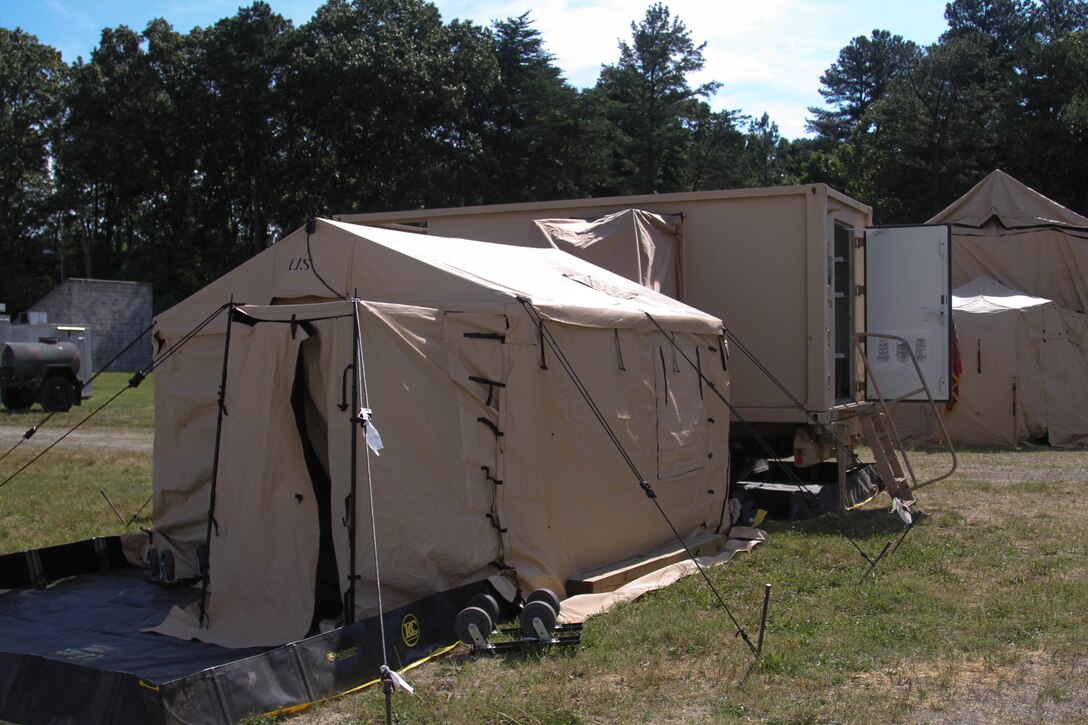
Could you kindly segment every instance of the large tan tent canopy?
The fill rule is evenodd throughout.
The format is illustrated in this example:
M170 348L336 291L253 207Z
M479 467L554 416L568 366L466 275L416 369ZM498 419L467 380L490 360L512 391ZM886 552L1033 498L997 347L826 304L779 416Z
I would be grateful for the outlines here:
M1000 170L995 170L963 196L931 219L928 224L952 224L952 286L959 287L982 277L989 277L1011 288L1053 301L1062 308L1082 312L1088 311L1088 219L1047 198Z
M959 401L952 411L940 410L951 440L958 443L1011 445L1045 438L1051 445L1065 447L1088 445L1088 316L1062 309L1052 301L1019 293L990 278L981 278L954 290L953 307L963 367L959 385ZM894 419L900 434L929 439L937 437L937 426L916 406L903 404L895 407Z
M1088 444L1088 371L1085 360L1085 312L1088 308L1088 219L1040 194L998 169L928 222L952 225L952 273L954 312L963 367L957 407L943 416L953 442L1012 444L1044 439L1059 447ZM909 406L899 406L894 417L903 434L929 438L935 437L934 423Z
M418 235L320 220L308 231L301 229L155 319L154 339L167 356L155 372L156 424L154 463L155 547L176 552L181 576L197 572L197 551L207 536L213 475L216 481L206 618L201 627L197 607L175 611L156 631L235 647L290 642L312 631L322 599L342 602L355 566L355 619L377 613L378 571L383 611L502 572L524 591L546 585L562 595L567 578L654 549L673 537L631 470L642 475L684 537L720 529L727 495L727 414L713 393L729 391L721 321L555 249L534 249ZM564 367L569 365L630 459L617 452ZM368 446L351 420L367 418L384 447ZM347 523L353 511L358 521L353 543ZM217 424L221 383L224 415Z

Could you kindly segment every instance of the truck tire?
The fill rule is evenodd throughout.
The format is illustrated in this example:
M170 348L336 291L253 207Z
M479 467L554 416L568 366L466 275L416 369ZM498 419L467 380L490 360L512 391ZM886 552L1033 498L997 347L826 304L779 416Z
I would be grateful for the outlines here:
M43 383L38 398L43 409L47 412L66 412L72 407L74 400L74 385L66 378L59 376L48 377Z
M7 410L18 411L29 409L34 404L36 397L36 391L13 387L0 389L0 399Z

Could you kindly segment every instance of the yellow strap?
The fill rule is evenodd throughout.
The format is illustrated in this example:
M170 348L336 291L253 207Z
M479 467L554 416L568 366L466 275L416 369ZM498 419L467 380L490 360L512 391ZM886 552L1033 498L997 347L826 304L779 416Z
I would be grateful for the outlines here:
M344 691L316 701L301 704L261 714L265 717L274 717L280 715L297 713L305 710L313 706L356 693L381 682L381 678L376 678ZM456 647L458 643L440 649L425 657L411 663L400 671L407 671L438 657L445 655Z
M864 500L851 506L847 507L847 510L854 510L859 508L870 502L876 498L882 491L878 490L876 492Z

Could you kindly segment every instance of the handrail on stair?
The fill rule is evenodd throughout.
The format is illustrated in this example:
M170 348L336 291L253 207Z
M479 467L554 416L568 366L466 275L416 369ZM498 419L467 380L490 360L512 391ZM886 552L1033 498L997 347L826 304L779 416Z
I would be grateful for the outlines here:
M882 412L889 424L895 447L901 452L911 479L911 491L916 490L948 478L954 474L958 465L958 459L955 449L912 347L905 338L887 333L867 332L860 332L855 335L854 341L860 355L867 379L871 381ZM932 414L941 430L942 436L948 447L951 457L951 468L945 473L918 484L914 471L888 408L890 404L903 401L923 391ZM864 339L870 337L890 340L902 343L911 360L920 382L922 386L888 401L884 400L876 376L870 368L865 350L862 344Z

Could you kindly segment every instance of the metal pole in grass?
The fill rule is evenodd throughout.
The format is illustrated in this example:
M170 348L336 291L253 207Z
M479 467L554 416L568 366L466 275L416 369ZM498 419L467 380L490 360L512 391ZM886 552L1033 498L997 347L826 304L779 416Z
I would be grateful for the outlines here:
M876 567L888 551L892 546L893 542L889 540L885 544L878 556L871 562L869 567L860 578L858 583L863 582L870 574L874 572Z
M126 521L121 515L107 494L102 490L100 490L100 494L106 501L110 508L125 527L126 529L131 527L132 523L137 519L144 509L151 501L152 497L150 495L147 500L131 518Z
M100 490L100 494L106 501L110 508L120 521L126 528L131 525L125 521L112 502L103 490Z
M765 588L761 619L758 639L756 651L756 658L760 656L762 651L769 607L770 596L772 587L771 583L766 583Z
M912 518L893 545L893 541L888 541L885 545L879 556L871 562L869 569L863 574L859 581L861 583L868 576L875 571L876 567L885 556L895 553L913 527L916 519Z
M893 547L892 548L890 553L894 554L905 539L907 535L913 527L918 517L922 515L922 512L916 512L913 519L907 525Z
M384 667L381 674L381 679L383 686L383 692L385 699L385 712L387 725L393 725L392 698L394 690L394 682L392 678L391 672L388 667Z
M148 497L148 498L145 502L133 515L126 525L126 528L130 527L137 519L153 498L153 494Z

